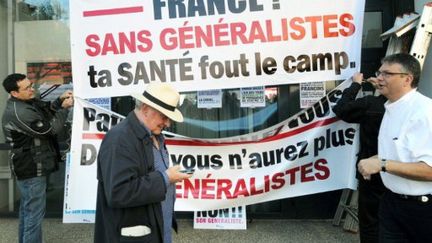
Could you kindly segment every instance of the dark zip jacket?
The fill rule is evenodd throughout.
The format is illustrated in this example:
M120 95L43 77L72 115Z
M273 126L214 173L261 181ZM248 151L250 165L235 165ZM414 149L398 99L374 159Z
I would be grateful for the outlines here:
M333 110L337 117L346 122L351 123L356 123L360 124L360 149L357 162L362 159L371 157L378 153L378 135L380 126L385 110L384 103L388 100L382 95L377 96L369 95L356 99L357 94L361 88L361 85L353 82L352 85L344 90L342 96L333 108Z
M26 179L40 176L44 176L58 169L59 155L58 144L55 136L63 129L68 113L68 109L61 109L61 101L58 99L52 102L45 102L38 99L34 99L27 101L20 100L14 97L10 97L7 102L5 110L2 119L3 130L5 137L7 143L11 145L12 149L10 154L11 168L18 180Z
M99 150L97 162L97 176L98 182L94 239L94 243L145 242L157 243L163 241L163 220L161 202L165 200L166 186L161 172L155 170L152 141L149 133L140 122L133 110L124 120L107 132ZM144 236L134 237L122 235L122 229L132 227L144 227L150 230Z

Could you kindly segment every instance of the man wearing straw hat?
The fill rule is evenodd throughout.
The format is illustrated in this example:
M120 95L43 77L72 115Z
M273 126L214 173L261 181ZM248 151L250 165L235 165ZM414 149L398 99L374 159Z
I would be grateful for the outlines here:
M191 177L191 175L179 172L180 166L168 167L168 155L161 132L165 128L170 126L171 121L182 122L184 118L177 108L180 94L167 84L161 83L155 83L147 86L145 93L132 95L136 100L136 105L134 110L130 112L126 119L111 129L106 135L100 147L97 164L97 174L98 184L94 240L101 243L131 241L136 242L171 242L171 230L175 192L175 183Z

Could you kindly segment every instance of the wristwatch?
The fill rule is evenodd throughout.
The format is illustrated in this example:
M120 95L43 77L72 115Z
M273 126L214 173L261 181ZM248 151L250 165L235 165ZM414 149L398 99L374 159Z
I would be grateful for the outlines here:
M382 172L386 172L386 168L387 160L385 159L381 159L381 170Z

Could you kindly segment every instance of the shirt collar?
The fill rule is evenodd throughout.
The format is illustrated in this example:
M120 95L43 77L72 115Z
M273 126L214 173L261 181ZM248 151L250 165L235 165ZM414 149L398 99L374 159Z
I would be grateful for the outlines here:
M388 109L392 109L394 107L400 107L400 106L405 104L410 98L414 96L414 95L417 91L417 88L416 88L414 89L413 89L394 102L390 102L388 99L387 102L385 104L385 108Z

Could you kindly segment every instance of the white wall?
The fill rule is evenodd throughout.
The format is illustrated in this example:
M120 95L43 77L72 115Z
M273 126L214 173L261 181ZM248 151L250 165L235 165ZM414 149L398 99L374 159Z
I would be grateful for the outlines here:
M432 43L429 47L428 56L427 54L423 68L422 74L419 85L419 91L424 94L432 98ZM431 0L415 0L415 11L418 13L422 13L425 4L429 2L431 2Z

